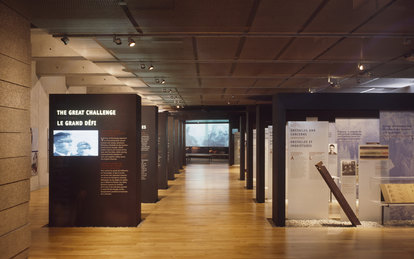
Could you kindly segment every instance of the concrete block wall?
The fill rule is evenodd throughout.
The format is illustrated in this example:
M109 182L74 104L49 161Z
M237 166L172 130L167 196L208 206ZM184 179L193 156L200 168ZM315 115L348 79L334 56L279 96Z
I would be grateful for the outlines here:
M28 222L28 212L30 192L30 166L31 162L30 111L31 64L30 41L30 22L4 2L0 0L0 252L0 258L27 258L30 242L30 228Z

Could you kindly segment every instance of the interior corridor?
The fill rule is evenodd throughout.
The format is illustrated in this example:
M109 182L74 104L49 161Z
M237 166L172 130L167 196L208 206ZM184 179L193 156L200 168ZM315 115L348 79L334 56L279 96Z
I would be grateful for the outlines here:
M253 201L254 192L244 188L244 181L239 180L239 167L230 167L224 163L200 164L190 163L181 173L176 175L176 180L169 182L169 189L159 191L160 202L153 204L142 204L143 222L136 228L49 228L44 226L48 223L48 189L42 189L31 193L30 210L30 218L32 233L32 243L29 254L31 258L208 258L373 258L414 258L414 230L410 228L367 228L335 227L313 228L273 228L267 219L271 217L271 203L258 204Z

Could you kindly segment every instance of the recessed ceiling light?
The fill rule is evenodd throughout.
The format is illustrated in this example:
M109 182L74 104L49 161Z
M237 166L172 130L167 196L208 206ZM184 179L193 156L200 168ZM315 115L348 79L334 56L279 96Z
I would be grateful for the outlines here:
M364 64L360 63L358 64L358 68L360 71L364 71L366 67L365 68Z
M150 71L154 69L154 66L152 65L150 65L148 69L149 71L150 69Z
M163 79L162 78L161 84L165 84L165 80Z
M145 64L140 64L140 68L143 69L147 68L146 67Z

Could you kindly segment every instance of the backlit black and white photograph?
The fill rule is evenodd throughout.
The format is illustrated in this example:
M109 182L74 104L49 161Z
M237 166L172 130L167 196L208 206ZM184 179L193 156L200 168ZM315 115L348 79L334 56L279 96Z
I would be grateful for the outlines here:
M53 156L98 156L99 151L98 144L98 130L54 130L53 135Z

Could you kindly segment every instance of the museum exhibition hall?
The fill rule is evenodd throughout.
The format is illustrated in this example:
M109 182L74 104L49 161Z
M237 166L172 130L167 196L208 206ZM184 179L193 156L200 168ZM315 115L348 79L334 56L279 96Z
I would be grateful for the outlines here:
M0 0L0 258L344 258L414 258L414 27L413 0L67 0Z

